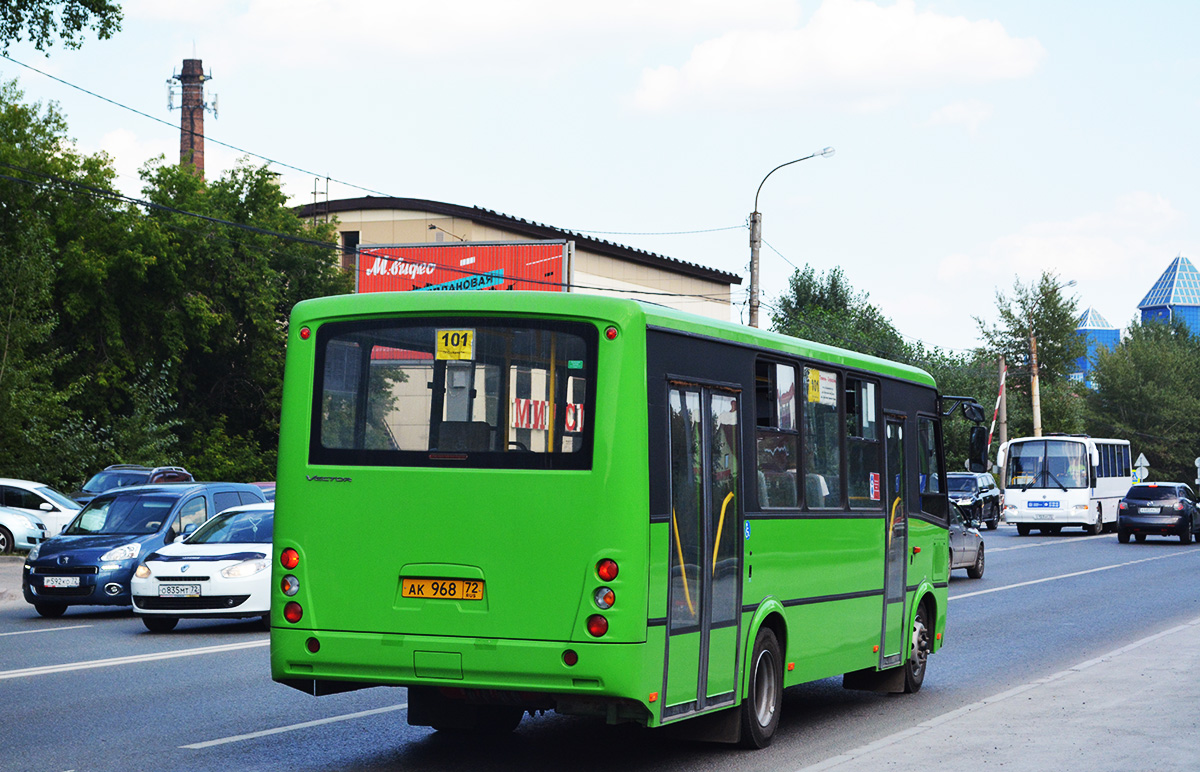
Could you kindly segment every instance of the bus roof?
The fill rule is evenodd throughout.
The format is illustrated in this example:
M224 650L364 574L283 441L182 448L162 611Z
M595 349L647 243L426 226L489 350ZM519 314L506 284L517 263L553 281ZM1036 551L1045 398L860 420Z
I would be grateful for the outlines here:
M776 351L864 370L936 388L935 380L924 370L882 358L698 315L643 301L577 293L494 291L421 291L365 293L324 297L302 301L293 308L292 324L315 322L327 317L388 315L398 313L530 313L609 320L617 324L664 328Z

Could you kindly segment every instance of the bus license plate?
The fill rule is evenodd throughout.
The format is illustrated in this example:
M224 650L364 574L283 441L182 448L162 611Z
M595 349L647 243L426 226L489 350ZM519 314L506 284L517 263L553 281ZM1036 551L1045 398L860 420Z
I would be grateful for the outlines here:
M428 578L402 578L402 597L415 598L466 600L482 600L485 583L481 580L448 579Z
M43 578L43 587L48 588L59 588L80 587L80 577L76 576L48 576Z
M201 593L201 586L198 584L164 584L159 586L159 597L200 597Z

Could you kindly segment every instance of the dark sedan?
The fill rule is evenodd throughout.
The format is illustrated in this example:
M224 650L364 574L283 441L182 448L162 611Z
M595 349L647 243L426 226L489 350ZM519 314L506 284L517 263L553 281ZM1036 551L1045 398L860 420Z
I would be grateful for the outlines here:
M1132 486L1118 504L1118 539L1120 543L1128 543L1131 535L1139 542L1143 542L1148 535L1178 536L1182 543L1188 544L1200 530L1200 516L1195 495L1187 484L1171 482L1145 483Z
M1001 510L1001 493L990 473L952 472L947 475L948 489L950 498L964 508L970 517L991 530L998 528Z

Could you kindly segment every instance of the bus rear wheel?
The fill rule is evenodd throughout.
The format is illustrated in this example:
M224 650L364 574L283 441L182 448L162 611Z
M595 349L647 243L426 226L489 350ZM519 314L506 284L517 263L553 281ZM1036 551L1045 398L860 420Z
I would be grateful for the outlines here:
M769 745L778 726L783 692L782 658L776 636L769 627L761 627L756 636L749 671L749 688L741 709L741 745L750 748L763 748Z

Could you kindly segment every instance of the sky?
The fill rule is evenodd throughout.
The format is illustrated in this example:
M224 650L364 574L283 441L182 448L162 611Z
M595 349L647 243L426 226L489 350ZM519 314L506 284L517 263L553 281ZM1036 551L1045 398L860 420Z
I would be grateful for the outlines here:
M778 165L832 146L836 153L779 169L761 187L763 327L795 268L840 269L909 339L955 351L979 344L977 317L994 324L997 294L1048 271L1077 284L1066 290L1121 328L1134 321L1138 304L1176 254L1200 259L1198 152L1200 61L1192 33L1200 26L1200 4L1155 0L1135 4L1093 0L725 0L505 0L209 0L203 3L129 0L121 33L106 41L89 32L80 50L13 45L0 64L0 79L16 79L28 102L57 102L80 151L109 153L127 194L140 191L139 168L158 155L177 161L179 112L168 110L168 80L188 57L202 59L219 114L206 116L206 172L211 179L240 162L270 160L295 203L367 195L410 197L481 207L742 275L730 319L746 322L749 284L749 216L764 176Z

